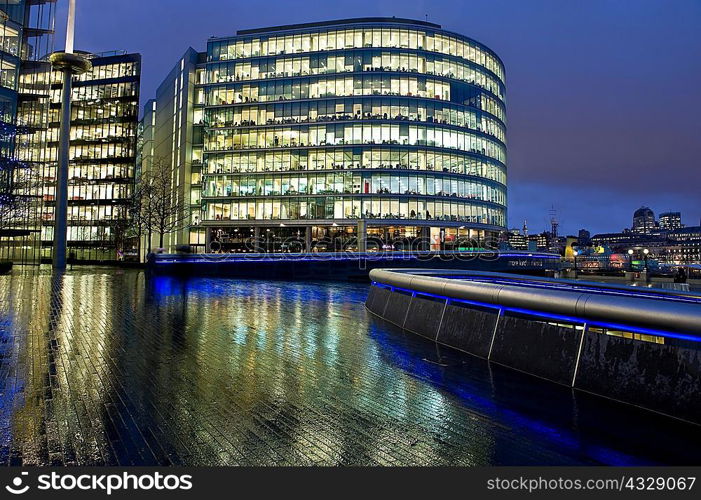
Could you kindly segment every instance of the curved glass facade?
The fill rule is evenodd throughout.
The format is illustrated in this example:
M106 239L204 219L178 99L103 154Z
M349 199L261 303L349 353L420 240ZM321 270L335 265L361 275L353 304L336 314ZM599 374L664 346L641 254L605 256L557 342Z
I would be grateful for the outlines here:
M195 140L200 135L203 149L193 148L193 167L201 163L201 175L193 168L192 203L202 208L193 219L193 226L208 228L206 242L232 242L242 233L276 232L285 237L283 227L293 226L292 236L305 227L307 240L330 231L360 236L359 232L406 237L440 235L487 237L505 227L506 207L505 85L503 64L491 50L471 39L443 30L431 23L393 19L360 19L237 32L237 36L209 40L205 63L199 67L194 99Z
M49 66L46 56L53 50L54 25L57 0L0 0L0 220L0 258L26 262L38 260L40 247L38 209L39 201L36 191L39 180L40 164L23 157L22 150L28 143L39 139L45 120L38 127L27 119L28 110L37 115L46 114L48 110L49 81L41 77Z

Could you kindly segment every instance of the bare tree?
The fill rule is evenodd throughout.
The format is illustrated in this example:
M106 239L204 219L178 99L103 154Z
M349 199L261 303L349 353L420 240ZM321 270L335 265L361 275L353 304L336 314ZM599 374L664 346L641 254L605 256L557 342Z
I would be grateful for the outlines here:
M9 226L13 218L13 215L16 209L16 203L14 198L11 194L4 192L0 191L0 230L2 230Z
M15 184L16 183L15 174L19 164L16 160L0 157L0 229L8 229L14 227L22 218L22 216L28 206L26 197L20 196L17 192Z
M139 232L148 235L148 251L151 252L150 243L154 233L159 236L159 247L163 249L165 236L181 229L186 226L190 216L188 203L177 193L177 186L173 180L174 172L170 165L158 156L153 161L150 169L142 173L135 186L134 205L132 209Z
M24 223L27 215L27 211L29 206L29 202L28 198L5 192L0 192L0 230L13 228L20 224Z
M132 195L129 206L130 230L138 239L139 243L139 256L140 254L142 236L147 235L147 253L151 253L151 243L154 230L154 218L152 212L154 190L150 181L150 172L144 172L136 179Z
M109 224L110 231L109 238L114 245L116 251L121 254L126 258L125 252L132 241L138 238L137 229L131 218L131 213L128 208L118 207Z

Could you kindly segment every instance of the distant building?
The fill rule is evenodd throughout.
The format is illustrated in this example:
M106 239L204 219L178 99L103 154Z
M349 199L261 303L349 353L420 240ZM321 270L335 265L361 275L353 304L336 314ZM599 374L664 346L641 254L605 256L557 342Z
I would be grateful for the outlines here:
M649 234L653 232L656 227L656 222L654 213L649 207L642 207L634 212L633 219L632 231L641 234Z
M701 242L701 226L692 226L671 231L667 233L668 238L674 241L685 242Z
M667 229L672 230L684 228L681 221L681 212L668 212L660 214L659 220L659 227L662 229Z
M610 248L614 250L621 248L626 249L637 244L644 244L654 238L648 235L637 234L632 232L622 232L620 233L605 233L595 234L592 238L593 245L596 245Z
M551 237L550 233L546 231L541 233L527 236L530 243L534 243L537 250L549 250L549 242Z
M584 229L580 229L578 233L578 245L581 246L590 246L591 244L591 235L589 231Z
M644 234L631 232L617 233L606 233L594 235L592 239L593 246L601 246L614 253L625 254L631 249L635 250L648 249L650 253L650 258L665 264L675 265L684 264L701 264L701 226L695 226L671 230L661 230L654 234Z
M517 250L528 250L528 239L527 235L522 233L519 229L512 229L506 233L506 241L510 249Z
M554 253L558 253L564 255L568 242L568 238L564 236L557 236L549 238L549 242L548 251Z

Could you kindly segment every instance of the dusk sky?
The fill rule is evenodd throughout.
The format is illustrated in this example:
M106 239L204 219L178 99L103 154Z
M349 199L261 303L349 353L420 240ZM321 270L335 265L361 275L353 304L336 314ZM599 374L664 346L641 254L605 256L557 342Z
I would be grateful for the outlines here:
M351 2L193 0L78 0L76 48L94 52L122 49L143 54L142 102L155 95L156 87L189 46L204 51L208 37L232 35L239 29L355 17L392 16L428 20L477 40L492 48L505 62L507 77L509 227L520 227L526 218L531 232L546 230L551 205L557 210L563 233L574 233L582 227L595 232L614 232L630 226L633 210L645 204L656 212L682 210L685 225L699 225L701 210L701 0L457 0L355 0ZM61 47L68 1L59 1L57 47Z

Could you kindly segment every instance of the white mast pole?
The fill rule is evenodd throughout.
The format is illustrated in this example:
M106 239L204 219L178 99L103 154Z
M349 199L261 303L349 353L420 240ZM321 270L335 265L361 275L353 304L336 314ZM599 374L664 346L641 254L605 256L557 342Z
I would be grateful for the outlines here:
M73 54L74 50L74 45L75 23L75 6L76 0L69 0L68 20L67 22L66 41L65 52Z

